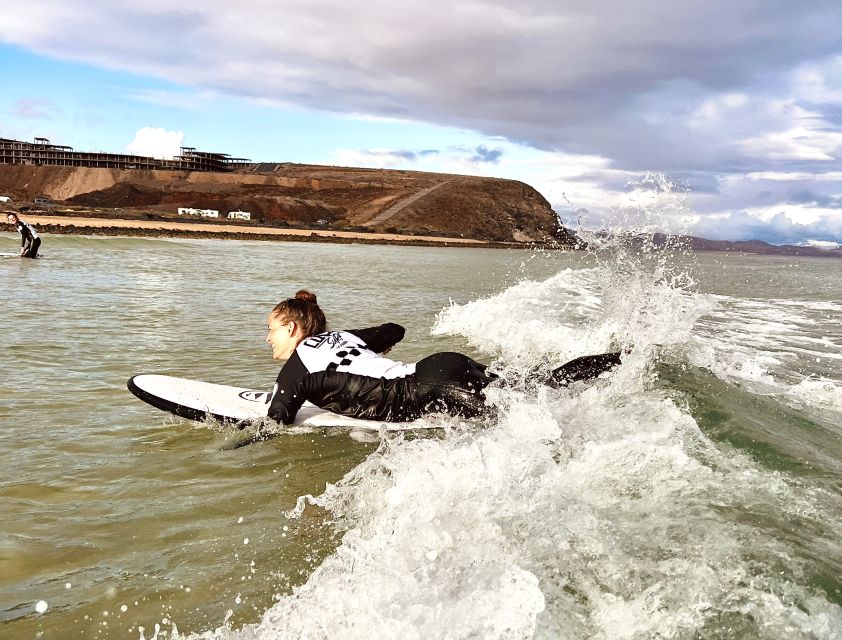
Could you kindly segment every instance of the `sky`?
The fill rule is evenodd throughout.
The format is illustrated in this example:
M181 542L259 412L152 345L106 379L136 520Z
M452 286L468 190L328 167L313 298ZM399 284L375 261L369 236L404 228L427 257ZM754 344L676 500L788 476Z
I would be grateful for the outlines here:
M718 239L832 246L842 242L842 3L837 0L797 3L790 0L563 0L394 2L382 0L239 0L227 2L143 0L0 0L0 137L30 140L37 136L80 150L172 157L182 145L256 160L432 171L497 177L525 181L547 198L567 227L661 230Z

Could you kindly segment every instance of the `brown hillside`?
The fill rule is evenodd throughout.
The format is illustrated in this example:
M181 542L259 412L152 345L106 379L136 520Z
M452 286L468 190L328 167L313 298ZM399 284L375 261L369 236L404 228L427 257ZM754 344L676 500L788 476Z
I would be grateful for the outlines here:
M13 196L17 201L32 202L34 197L43 195L79 207L122 210L126 213L142 211L175 216L178 207L219 209L221 217L237 209L251 212L253 221L263 224L304 225L322 224L337 229L355 229L521 242L567 241L567 233L559 227L557 217L546 200L529 185L509 180L417 172L266 163L235 173L217 173L0 165L0 194Z

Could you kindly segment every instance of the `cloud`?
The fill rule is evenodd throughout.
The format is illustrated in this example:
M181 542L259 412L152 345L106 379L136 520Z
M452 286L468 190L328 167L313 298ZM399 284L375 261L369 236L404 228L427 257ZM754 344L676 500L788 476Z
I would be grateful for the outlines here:
M824 194L816 193L807 189L794 192L790 197L790 202L796 204L803 204L817 207L835 209L842 209L842 195L837 195L831 196Z
M168 131L162 128L144 127L136 132L134 140L126 146L126 151L131 154L159 158L172 158L179 154L184 138L184 133L180 131Z
M559 169L555 176L541 170L539 189L564 208L566 199L603 220L638 189L628 187L628 179L651 171L664 173L689 190L688 205L701 220L730 220L735 234L754 229L751 218L768 225L783 207L793 229L779 225L775 233L783 236L814 224L842 199L842 97L842 48L838 36L842 5L836 0L795 3L788 0L644 0L632 4L624 0L525 0L515 5L498 0L456 3L439 0L398 6L379 0L268 3L262 0L219 3L112 0L69 4L57 0L1 1L0 40L47 55L164 79L202 95L243 98L251 103L321 110L370 120L424 122L479 134L559 156L580 158L593 171ZM468 151L442 148L440 152L404 148L398 141L392 149L337 151L341 164L390 167L421 166L434 157L440 169L507 176L509 146L476 144ZM149 92L139 98L186 108L182 95ZM686 224L687 211L673 210L676 224Z
M714 189L694 189L683 182L661 174L638 175L610 170L594 168L584 175L563 180L564 192L552 192L551 202L565 224L587 230L636 228L694 235L716 239L744 240L759 239L778 244L800 244L820 242L842 243L842 180L836 172L826 174L766 173L745 175L730 175L719 180Z
M217 103L221 98L210 92L199 92L190 93L148 89L131 94L131 98L137 101L150 104L187 110L208 110L210 106Z
M53 118L60 110L58 106L51 100L47 98L37 97L20 98L12 105L11 114L13 117L26 120L45 120Z
M495 164L499 162L503 152L501 149L488 149L485 145L480 145L475 148L474 154L471 158L471 161L476 162Z
M412 150L404 149L400 150L378 149L342 149L334 152L332 160L335 164L342 166L361 167L390 168L406 167L411 166L421 159L427 157L437 155L439 151L433 150Z
M413 166L433 158L454 170L466 171L466 168L499 163L504 153L501 148L489 149L483 145L479 145L473 148L468 148L460 146L451 147L444 151L433 149L414 150L410 149L348 149L337 151L334 155L334 162L348 166L362 166L386 168L408 167Z
M807 246L811 246L824 249L836 249L840 247L840 243L833 241L810 240L805 243Z
M795 222L783 213L778 213L770 221L764 221L746 212L735 212L723 217L705 217L690 229L691 234L712 239L745 240L759 239L774 244L797 244L838 243L842 238L842 215L823 215L814 222L806 224Z
M504 136L539 148L601 154L630 169L689 170L719 168L723 162L752 164L782 139L767 136L809 131L818 149L823 116L802 125L796 90L813 87L808 99L819 104L835 98L839 88L832 78L839 64L817 62L838 53L837 25L842 21L842 4L824 0L802 5L781 0L689 0L679 3L661 0L630 4L622 0L552 2L529 0L512 7L497 0L456 3L439 1L396 8L380 1L271 4L256 0L220 5L187 0L176 8L159 0L141 6L127 0L94 0L72 7L56 0L38 0L24 4L0 0L4 16L0 38L44 53L161 77L206 90L339 112L414 119ZM795 148L797 157L825 159Z

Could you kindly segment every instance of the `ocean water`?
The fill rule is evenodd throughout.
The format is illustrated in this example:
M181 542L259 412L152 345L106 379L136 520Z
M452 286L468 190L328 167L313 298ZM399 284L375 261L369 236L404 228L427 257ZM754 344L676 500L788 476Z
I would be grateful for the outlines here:
M41 261L0 260L0 638L372 638L841 638L842 620L842 281L836 260L704 254L604 244L592 254L469 249L47 236ZM333 327L356 328L394 320L407 327L407 337L389 356L409 362L439 350L460 350L491 364L510 384L489 390L490 417L471 421L431 415L438 429L424 435L295 430L237 449L240 432L222 425L191 423L163 414L133 398L124 387L128 376L149 371L268 389L278 370L264 341L266 314L275 303L303 286L317 293ZM578 355L625 349L623 366L593 383L557 390L527 384L525 372L551 368ZM2 234L0 251L15 251L16 236Z

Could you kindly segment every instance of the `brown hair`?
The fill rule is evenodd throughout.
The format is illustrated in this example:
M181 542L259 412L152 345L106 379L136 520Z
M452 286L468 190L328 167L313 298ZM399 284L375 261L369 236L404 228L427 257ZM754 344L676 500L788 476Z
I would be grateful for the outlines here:
M306 290L300 290L292 297L278 303L272 310L272 315L286 322L293 321L301 328L305 338L323 332L327 329L327 323L323 312L318 305L316 295Z

